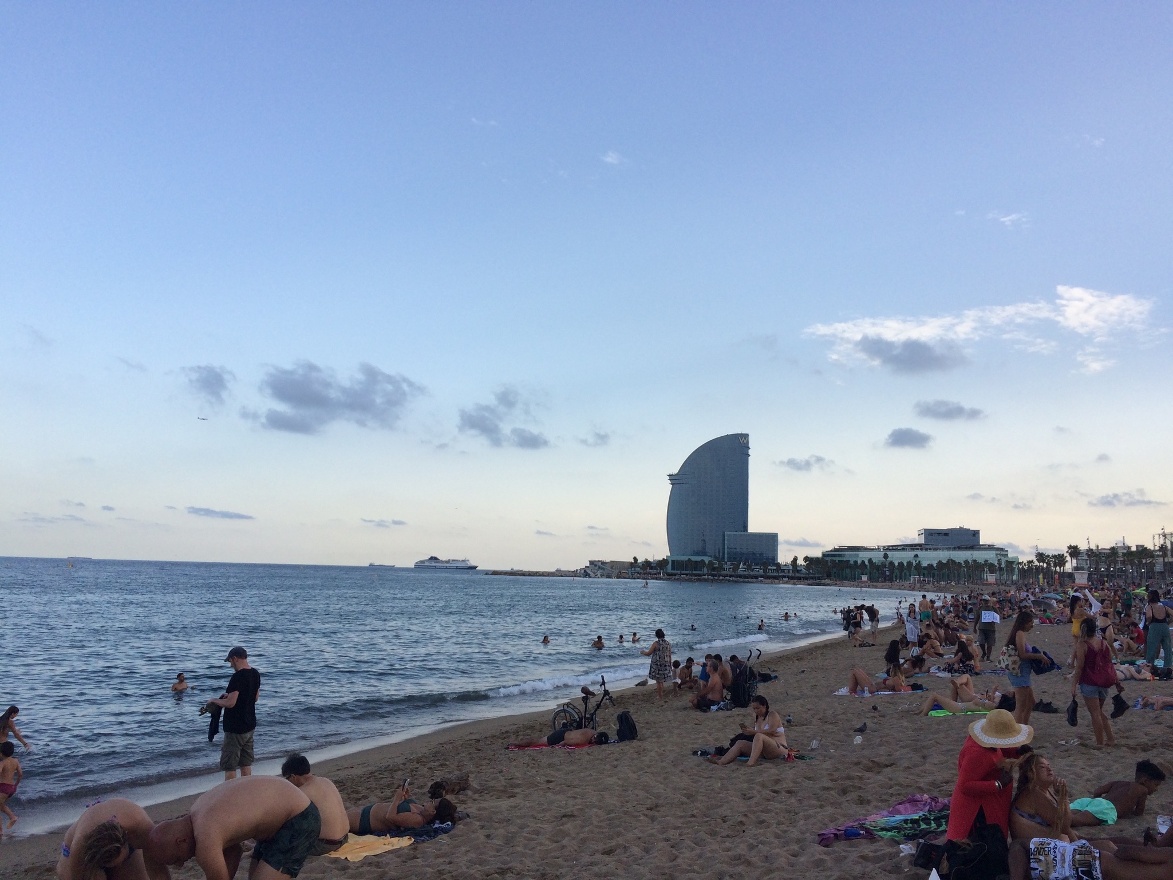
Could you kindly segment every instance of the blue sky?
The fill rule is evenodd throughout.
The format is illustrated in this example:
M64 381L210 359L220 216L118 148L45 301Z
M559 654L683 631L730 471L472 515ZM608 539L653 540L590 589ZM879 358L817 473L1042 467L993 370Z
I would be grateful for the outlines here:
M914 537L918 528L964 524L1022 550L1152 539L1173 503L1167 448L1173 172L1173 10L1168 5L708 4L252 4L240 7L3 3L0 53L0 554L406 565L425 555L466 556L485 566L574 567L589 559L664 555L668 475L704 440L734 431L751 434L751 529L780 532L785 556Z

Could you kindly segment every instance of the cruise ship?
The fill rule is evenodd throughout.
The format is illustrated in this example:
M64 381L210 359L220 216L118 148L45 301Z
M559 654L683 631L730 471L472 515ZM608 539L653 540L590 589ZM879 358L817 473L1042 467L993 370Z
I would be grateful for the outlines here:
M413 567L417 569L434 569L457 570L476 570L477 566L470 563L468 559L440 559L435 556L430 556L426 559L417 561Z

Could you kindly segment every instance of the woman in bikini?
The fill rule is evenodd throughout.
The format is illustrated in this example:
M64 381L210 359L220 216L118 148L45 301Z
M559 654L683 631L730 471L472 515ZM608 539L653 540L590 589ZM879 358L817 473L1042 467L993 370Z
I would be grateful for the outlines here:
M1080 838L1073 829L1066 782L1056 777L1050 763L1040 753L1032 752L1020 761L1018 768L1018 781L1010 815L1010 830L1012 839L1029 840L1038 837L1052 838L1071 843Z
M756 694L751 700L750 706L754 716L754 723L752 727L744 723L740 725L742 733L746 735L752 734L752 740L743 739L738 741L721 757L713 756L707 759L711 764L728 765L742 756L748 757L747 766L754 766L761 758L772 759L786 756L788 747L782 720L777 712L770 709L766 698Z
M410 790L405 784L397 792L391 802L381 802L347 810L351 833L362 835L383 835L405 829L420 828L435 821L452 822L455 816L455 807L446 797L427 803L420 803L410 799Z

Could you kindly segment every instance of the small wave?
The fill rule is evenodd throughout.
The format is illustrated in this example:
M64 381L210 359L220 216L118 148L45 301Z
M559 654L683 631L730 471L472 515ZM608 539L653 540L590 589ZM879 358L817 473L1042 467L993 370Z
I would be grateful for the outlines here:
M694 646L695 649L705 649L718 648L723 646L739 644L753 643L766 641L769 637L763 633L754 633L739 637L724 639L720 639L704 643L699 643Z
M615 667L588 673L562 675L528 681L494 690L493 695L499 697L507 697L552 691L556 689L598 684L602 675L616 681L644 676L648 667L642 665L630 667Z

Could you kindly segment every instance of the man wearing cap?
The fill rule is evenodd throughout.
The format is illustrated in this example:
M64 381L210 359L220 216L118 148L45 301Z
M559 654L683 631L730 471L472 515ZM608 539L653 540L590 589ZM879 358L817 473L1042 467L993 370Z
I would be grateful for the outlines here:
M209 700L207 705L222 706L224 736L219 767L225 772L225 780L236 778L237 769L243 777L250 776L254 757L253 741L256 724L255 706L260 686L260 673L249 665L247 652L242 646L234 646L224 660L231 664L234 671L224 694L218 698Z

